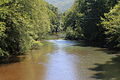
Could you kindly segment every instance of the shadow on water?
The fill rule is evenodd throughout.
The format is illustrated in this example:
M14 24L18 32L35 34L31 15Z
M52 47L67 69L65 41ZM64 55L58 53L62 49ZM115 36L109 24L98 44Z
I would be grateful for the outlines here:
M108 54L120 54L120 50L112 50L105 48L101 48L96 50L97 51L102 51Z
M105 53L109 55L115 55L115 57L113 57L108 61L104 63L97 63L93 64L97 67L91 68L87 68L91 71L94 71L96 73L94 74L90 77L96 80L120 80L120 50L112 50L105 48L97 48L93 51L101 52ZM72 46L76 46L89 47L95 47L97 46L92 46L88 44L85 44L83 40L82 44L81 42L75 45Z
M79 41L73 41L77 44L72 45L74 46L78 46L87 47L91 47L91 45L86 43L84 42L86 41L81 41L83 40Z
M31 61L29 60L33 61L35 59L36 61L38 58L39 61L39 57L43 54L46 54L53 51L53 47L52 43L51 43L44 41L43 44L44 42L44 46L43 46L38 49L30 50L26 53L22 55L15 55L11 56L7 57L9 56L5 57L0 57L0 66L4 66L16 63L24 62L28 62L25 60L27 60ZM36 58L37 58L37 59L36 59Z
M20 56L16 56L4 57L0 57L0 66L7 65L7 64L11 64L15 63L20 62L26 58L24 56L26 55L22 55L22 57Z
M87 42L83 40L79 40L81 41L74 41L78 44L76 44L72 46L76 46L89 47L95 47L104 48L104 46L100 45L101 44Z
M59 40L47 40L53 45L47 45L43 47L39 50L34 50L30 52L27 52L30 54L24 56L14 57L9 57L8 59L1 61L0 62L3 66L0 65L0 72L1 72L0 76L0 80L120 80L120 55L116 53L119 53L120 52L108 50L104 48L92 47L89 45L84 44L84 42L80 41L79 40L79 44L77 41ZM4 66L4 65L8 65L6 64L11 64L8 66ZM13 64L13 63L17 63L18 64ZM16 74L11 74L11 73L15 73ZM24 60L23 61L23 62L20 61Z
M118 51L111 51L113 50L108 51L107 49L100 49L96 51L103 51L109 54L113 54L117 55L113 58L111 58L111 61L108 61L104 64L95 64L96 66L97 67L93 68L88 69L96 72L98 72L92 76L91 77L98 80L120 80L120 54L119 56L120 52Z

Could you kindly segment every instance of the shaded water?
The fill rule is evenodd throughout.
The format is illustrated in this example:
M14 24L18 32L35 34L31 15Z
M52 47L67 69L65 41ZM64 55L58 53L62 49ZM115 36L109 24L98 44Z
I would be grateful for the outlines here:
M30 51L27 55L23 56L20 56L16 58L18 62L13 63L9 64L1 65L0 68L0 80L120 80L120 57L119 55L111 54L112 52L105 49L94 47L86 46L77 42L73 41L61 40L49 40L47 41L51 43L54 45L49 45L43 46L40 50L36 50Z

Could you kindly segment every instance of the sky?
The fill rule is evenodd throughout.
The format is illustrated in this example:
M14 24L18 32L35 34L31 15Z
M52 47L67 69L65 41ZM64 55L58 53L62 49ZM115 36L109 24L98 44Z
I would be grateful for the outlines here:
M49 3L54 5L54 6L58 7L58 9L62 12L63 12L70 8L74 2L74 0L44 0L48 2L49 2Z

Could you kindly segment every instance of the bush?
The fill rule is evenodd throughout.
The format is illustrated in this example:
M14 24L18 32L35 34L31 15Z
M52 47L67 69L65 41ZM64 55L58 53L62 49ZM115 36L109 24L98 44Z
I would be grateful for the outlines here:
M32 44L31 50L32 49L40 49L41 45L42 47L43 45L40 41L36 41L34 40Z
M8 56L9 54L5 51L3 51L0 47L0 56Z

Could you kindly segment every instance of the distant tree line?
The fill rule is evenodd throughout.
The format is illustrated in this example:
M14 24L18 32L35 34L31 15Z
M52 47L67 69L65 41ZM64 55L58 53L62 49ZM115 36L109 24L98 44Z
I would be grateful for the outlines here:
M66 39L68 39L83 40L93 45L98 45L103 47L114 48L120 48L120 4L119 0L76 0L74 4L71 9L70 9L63 14L63 19L62 19L64 23L63 28L65 32L66 30Z
M32 45L34 45L34 43L38 43L36 41L43 39L44 39L47 34L56 32L57 30L58 32L59 24L59 18L58 9L52 5L50 4L49 4L43 0L0 0L0 57L5 56L14 55L18 55L22 54L30 49L31 49Z

